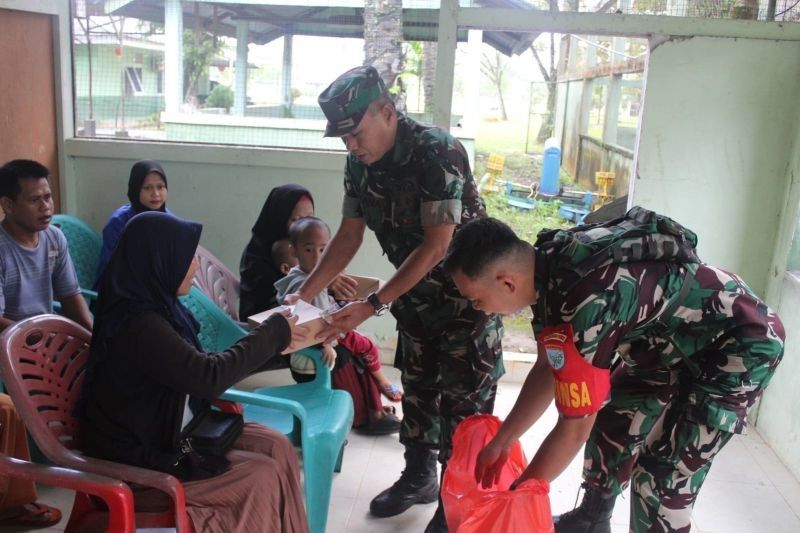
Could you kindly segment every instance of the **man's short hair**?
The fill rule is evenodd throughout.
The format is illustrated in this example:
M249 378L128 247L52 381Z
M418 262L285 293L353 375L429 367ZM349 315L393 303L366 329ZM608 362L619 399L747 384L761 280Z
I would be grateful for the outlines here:
M280 269L282 264L290 264L291 256L289 248L290 242L288 238L276 240L274 243L271 250L271 258L275 268Z
M476 278L483 274L487 268L498 260L508 257L519 252L523 252L531 249L531 245L519 238L509 226L495 218L484 218L470 221L459 229L453 237L443 263L444 269L451 274L460 271L469 278Z
M368 113L372 115L379 113L386 104L391 105L394 110L395 106L394 101L387 95L380 95L368 105Z
M21 190L20 179L33 179L48 178L50 173L48 169L43 165L33 160L17 159L5 163L0 169L0 197L7 197L15 201Z
M297 247L299 240L304 234L313 229L325 229L330 236L330 229L326 222L319 218L314 216L308 216L297 220L289 227L289 240L293 246Z

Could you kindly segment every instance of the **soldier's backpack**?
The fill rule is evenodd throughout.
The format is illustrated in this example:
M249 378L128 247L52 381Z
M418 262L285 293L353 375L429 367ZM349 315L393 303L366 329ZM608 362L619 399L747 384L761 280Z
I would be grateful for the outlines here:
M696 253L697 237L695 233L667 217L637 206L621 217L602 223L578 226L567 230L544 230L537 235L536 247L544 254L546 265L542 265L547 273L551 284L548 288L555 289L556 294L565 294L589 272L613 264L620 264L641 261L659 261L689 264L701 262ZM657 319L647 326L660 330L668 337L668 322L688 294L696 270L687 268L680 289ZM693 373L699 372L695 364L684 357Z
M614 263L626 263L638 261L661 261L685 263L700 263L696 251L697 237L695 233L667 217L637 206L629 210L624 216L602 223L578 226L567 230L544 230L537 235L536 247L548 257L548 269L570 279L583 276L590 271Z

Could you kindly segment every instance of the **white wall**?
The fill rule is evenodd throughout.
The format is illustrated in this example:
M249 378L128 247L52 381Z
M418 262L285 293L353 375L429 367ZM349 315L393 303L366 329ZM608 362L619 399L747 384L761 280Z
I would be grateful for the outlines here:
M633 195L635 203L672 217L698 233L700 255L703 260L740 274L757 293L763 294L777 233L787 169L795 136L798 130L796 97L800 92L800 42L696 37L665 42L652 50L647 73L645 98L640 135L637 174Z
M344 152L336 153L135 142L97 141L70 139L65 144L68 178L65 182L66 212L78 216L100 232L114 208L127 203L126 192L130 168L136 160L145 158L156 159L163 164L169 183L168 207L179 216L204 223L201 243L224 262L232 271L237 272L241 253L250 236L250 231L270 190L275 186L290 182L298 183L308 188L314 196L317 215L326 220L334 232L339 225L343 182ZM394 269L383 256L374 235L368 231L363 245L348 271L357 274L388 278ZM362 328L375 334L383 346L394 333L394 321L387 317L370 319Z

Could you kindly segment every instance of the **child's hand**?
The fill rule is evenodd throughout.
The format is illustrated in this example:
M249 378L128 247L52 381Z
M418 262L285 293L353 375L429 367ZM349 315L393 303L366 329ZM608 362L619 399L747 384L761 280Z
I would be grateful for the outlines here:
M330 283L329 288L334 292L334 297L338 300L351 300L355 298L357 293L358 284L356 280L344 274L340 274Z
M333 369L335 364L336 356L336 352L332 345L324 344L322 348L322 358L323 362L329 369Z

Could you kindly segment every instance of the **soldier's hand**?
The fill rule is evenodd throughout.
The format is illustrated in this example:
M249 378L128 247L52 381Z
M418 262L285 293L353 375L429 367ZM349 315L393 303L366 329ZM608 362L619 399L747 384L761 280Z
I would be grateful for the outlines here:
M340 331L345 332L349 331L355 328L373 315L374 310L371 304L365 300L359 300L354 302L349 303L341 309L329 315L329 323Z
M356 280L344 274L340 274L330 283L329 288L334 292L334 297L338 300L352 300L356 297L358 284Z
M509 448L502 445L497 439L493 439L478 455L474 473L476 482L481 484L482 488L488 488L496 485L499 481L502 468L508 458L509 452Z

